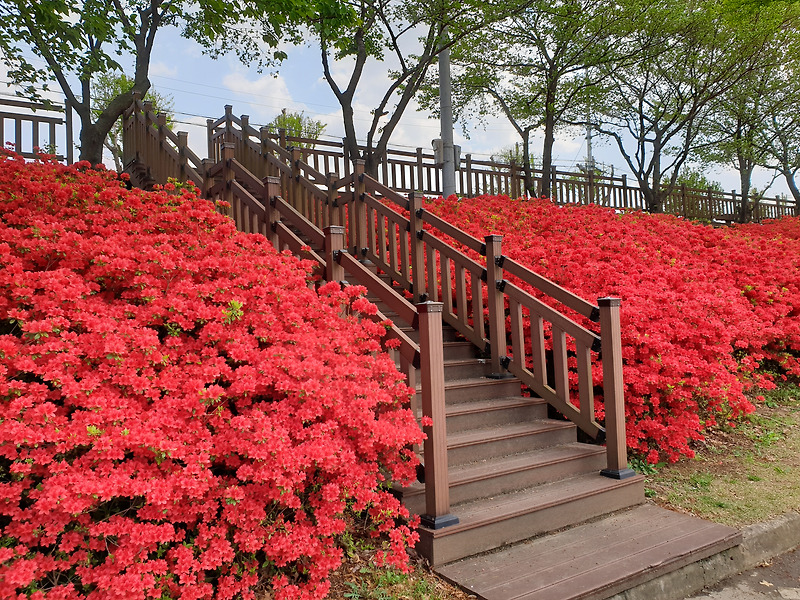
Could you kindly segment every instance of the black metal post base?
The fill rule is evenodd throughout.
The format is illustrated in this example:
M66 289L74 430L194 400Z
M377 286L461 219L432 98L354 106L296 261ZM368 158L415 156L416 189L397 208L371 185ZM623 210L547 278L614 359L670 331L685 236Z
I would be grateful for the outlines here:
M508 379L516 377L512 374L507 372L503 372L501 373L491 373L485 376L488 377L486 378L499 380L502 379Z
M420 521L423 526L427 528L437 530L446 527L458 524L460 520L455 515L449 514L439 516L421 515L420 517Z
M601 475L614 479L621 480L629 478L635 476L636 472L629 468L624 469L616 470L609 469L605 469L601 471Z

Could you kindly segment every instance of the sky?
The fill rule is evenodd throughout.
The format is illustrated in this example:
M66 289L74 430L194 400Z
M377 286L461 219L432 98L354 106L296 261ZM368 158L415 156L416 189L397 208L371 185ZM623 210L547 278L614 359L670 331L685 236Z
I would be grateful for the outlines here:
M174 131L188 131L190 147L202 158L206 153L205 128L207 118L217 119L224 114L224 105L231 104L235 115L249 115L251 124L257 127L269 122L285 108L290 111L299 111L326 124L323 139L342 140L343 128L339 104L323 77L318 47L285 47L289 56L276 73L259 73L256 68L243 64L233 55L213 59L203 54L199 45L181 37L175 27L158 31L150 68L152 89L173 99L175 118ZM487 159L494 154L519 142L519 137L504 117L489 118L485 124L467 123L469 140L463 135L461 122L455 125L454 142L462 147L462 157L469 152L477 159ZM431 148L431 140L439 137L440 123L412 102L394 133L390 146L402 149ZM355 99L356 124L359 140L363 141L371 119L371 112L388 85L387 71L392 65L371 61L368 65ZM578 170L576 165L586 162L585 131L574 130L558 134L554 149L554 162L561 170ZM614 145L595 136L593 140L594 159L608 172L612 169L615 175L633 176ZM708 169L707 178L720 182L725 190L738 189L738 176L734 170ZM541 156L542 136L532 138L531 151L534 156ZM754 178L754 185L764 186L771 178L767 173L759 173ZM349 74L347 63L333 63L333 74ZM782 181L776 181L769 195L787 192ZM13 94L13 89L0 87L0 95ZM8 79L3 70L0 80L7 83Z

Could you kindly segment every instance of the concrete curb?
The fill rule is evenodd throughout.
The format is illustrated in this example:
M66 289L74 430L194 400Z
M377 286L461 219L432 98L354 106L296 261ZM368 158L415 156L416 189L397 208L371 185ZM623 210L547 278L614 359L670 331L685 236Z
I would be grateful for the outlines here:
M742 543L730 549L686 566L611 597L614 600L680 600L696 594L704 589L732 576L755 567L770 559L800 546L800 514L791 511L771 521L746 527L742 531Z

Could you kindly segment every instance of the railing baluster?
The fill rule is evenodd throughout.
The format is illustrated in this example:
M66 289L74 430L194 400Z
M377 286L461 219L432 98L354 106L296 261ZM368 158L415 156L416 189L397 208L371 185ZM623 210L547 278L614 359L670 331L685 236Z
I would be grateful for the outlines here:
M491 344L491 364L492 374L498 376L504 371L501 366L500 360L506 353L505 334L504 301L503 293L496 287L503 279L503 271L500 265L500 259L502 255L502 236L496 235L485 236L488 304L489 320L489 329ZM524 366L525 360L520 363Z
M551 333L553 356L553 361L555 380L555 386L556 394L565 402L569 403L570 398L568 366L567 359L567 352L566 333L551 324Z

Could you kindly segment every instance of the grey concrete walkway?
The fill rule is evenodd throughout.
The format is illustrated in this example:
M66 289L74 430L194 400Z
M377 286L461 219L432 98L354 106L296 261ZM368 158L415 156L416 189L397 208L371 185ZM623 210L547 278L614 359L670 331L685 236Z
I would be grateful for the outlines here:
M769 599L792 600L800 600L800 550L795 550L765 562L759 566L728 579L698 595L693 596L688 600L764 600Z

